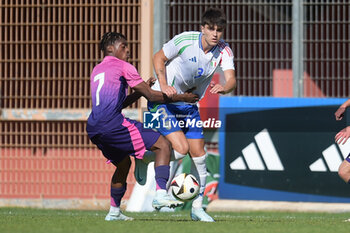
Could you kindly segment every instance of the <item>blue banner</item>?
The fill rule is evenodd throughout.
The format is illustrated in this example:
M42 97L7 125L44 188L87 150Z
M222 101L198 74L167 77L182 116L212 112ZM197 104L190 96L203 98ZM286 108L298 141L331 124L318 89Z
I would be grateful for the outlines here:
M350 151L350 142L343 145L336 144L334 140L335 134L349 123L350 113L341 121L336 121L334 114L338 107L347 99L323 98L284 98L262 97L220 97L220 109L219 116L222 123L219 138L219 148L221 157L220 164L219 198L224 199L293 201L322 202L350 202L350 187L340 179L337 173L340 164Z

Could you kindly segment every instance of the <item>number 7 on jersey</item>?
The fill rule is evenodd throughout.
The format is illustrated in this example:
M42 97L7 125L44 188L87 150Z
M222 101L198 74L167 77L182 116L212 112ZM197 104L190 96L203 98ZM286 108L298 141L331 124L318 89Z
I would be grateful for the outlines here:
M100 103L100 98L99 94L102 87L104 83L105 73L101 73L97 74L94 78L94 82L99 81L98 86L96 92L96 105L97 107Z

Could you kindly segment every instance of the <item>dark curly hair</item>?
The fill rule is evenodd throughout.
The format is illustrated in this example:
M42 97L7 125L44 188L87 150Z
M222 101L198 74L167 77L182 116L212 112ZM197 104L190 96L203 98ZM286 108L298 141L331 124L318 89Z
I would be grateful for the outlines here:
M100 42L100 50L104 52L106 52L106 50L107 46L112 45L116 42L122 40L126 40L126 38L123 34L115 32L108 32L104 34Z

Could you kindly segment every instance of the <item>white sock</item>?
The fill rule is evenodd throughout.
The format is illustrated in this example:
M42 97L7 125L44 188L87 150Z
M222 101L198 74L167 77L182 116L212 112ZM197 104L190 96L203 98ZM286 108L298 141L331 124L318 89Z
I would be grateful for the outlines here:
M171 158L171 160L178 160L183 158L188 154L185 155L181 154L175 150L173 150Z
M110 206L110 208L109 212L114 212L115 214L115 212L119 213L120 211L120 207L118 207Z
M156 191L156 196L163 196L167 194L167 190L163 189L159 189L157 190Z
M191 173L196 176L200 184L200 186L199 195L194 199L192 204L192 208L202 208L203 197L205 189L206 184L207 172L206 165L205 160L206 162L207 152L206 154L200 157L192 157L193 164L191 164Z

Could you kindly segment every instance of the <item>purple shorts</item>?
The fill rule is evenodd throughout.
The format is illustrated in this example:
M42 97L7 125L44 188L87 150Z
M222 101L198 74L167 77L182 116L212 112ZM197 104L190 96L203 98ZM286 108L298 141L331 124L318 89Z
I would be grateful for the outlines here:
M125 118L123 122L120 126L110 130L110 131L98 134L89 138L102 152L105 157L113 162L117 163L123 160L127 156L133 156L139 159L142 159L146 150L150 150L151 148L156 142L161 135L157 132L156 132L151 129L144 129L143 124L137 121Z

